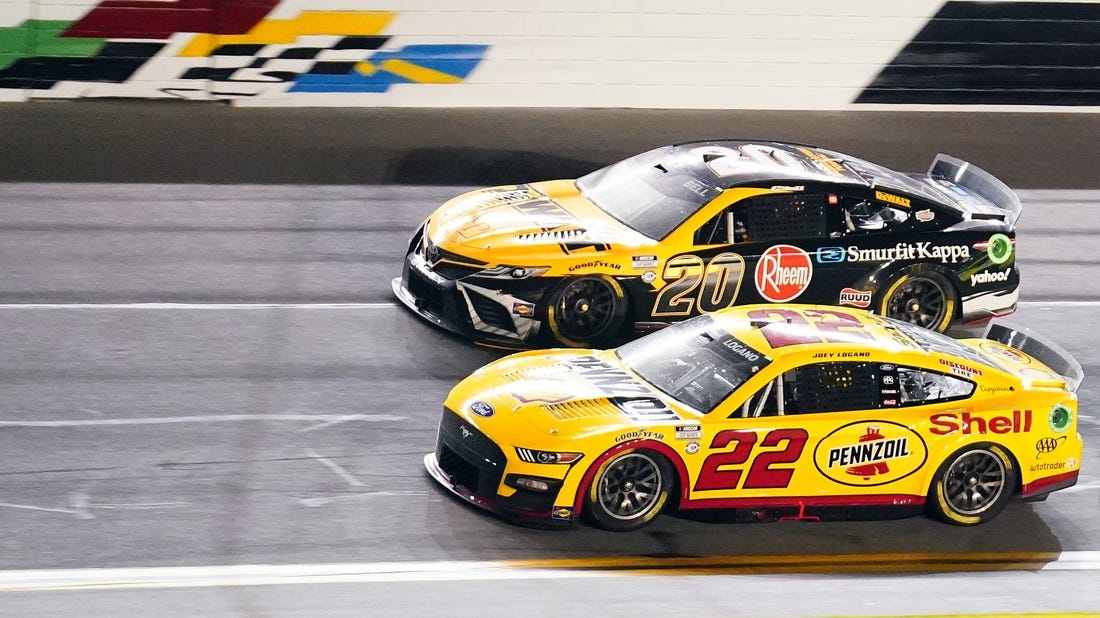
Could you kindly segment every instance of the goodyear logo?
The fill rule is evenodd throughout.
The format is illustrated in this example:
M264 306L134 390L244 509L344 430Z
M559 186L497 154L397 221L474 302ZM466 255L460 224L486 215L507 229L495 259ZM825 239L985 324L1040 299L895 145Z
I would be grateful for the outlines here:
M884 485L903 479L920 469L928 459L927 446L919 435L904 425L882 420L855 422L838 428L823 439L815 449L814 458L817 469L824 476L837 483L848 486L865 487Z
M878 200L890 203L907 208L910 208L910 199L879 191L875 191L875 196Z

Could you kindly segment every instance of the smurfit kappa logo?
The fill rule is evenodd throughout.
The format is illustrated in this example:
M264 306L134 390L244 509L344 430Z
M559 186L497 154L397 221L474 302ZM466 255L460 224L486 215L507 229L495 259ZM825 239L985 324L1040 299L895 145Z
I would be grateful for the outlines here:
M844 262L846 258L846 250L842 247L821 247L815 253L815 260L819 263L837 263Z

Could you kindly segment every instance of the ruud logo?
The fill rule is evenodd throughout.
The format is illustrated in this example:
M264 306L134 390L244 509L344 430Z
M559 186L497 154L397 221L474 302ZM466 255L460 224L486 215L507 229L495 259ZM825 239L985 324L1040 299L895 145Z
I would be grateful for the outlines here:
M872 292L853 289L854 288L845 288L841 291L838 302L842 305L848 305L863 308L870 306L872 298Z
M837 263L844 262L846 258L846 250L842 247L824 247L818 249L815 254L816 261L819 263Z

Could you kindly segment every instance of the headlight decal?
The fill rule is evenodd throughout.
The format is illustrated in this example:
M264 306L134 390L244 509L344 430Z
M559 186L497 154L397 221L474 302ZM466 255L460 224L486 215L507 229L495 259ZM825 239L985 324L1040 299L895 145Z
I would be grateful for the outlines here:
M545 451L515 447L517 455L521 460L528 463L549 464L572 464L584 457L582 453L559 452Z

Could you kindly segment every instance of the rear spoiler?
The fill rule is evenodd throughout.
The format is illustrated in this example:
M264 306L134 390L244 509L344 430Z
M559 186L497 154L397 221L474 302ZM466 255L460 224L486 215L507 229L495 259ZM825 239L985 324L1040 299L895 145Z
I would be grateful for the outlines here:
M1074 357L1058 345L1037 335L1027 328L1010 326L998 322L989 324L983 339L992 340L1019 351L1039 361L1064 379L1068 388L1072 393L1077 391L1084 377L1082 367Z
M1014 226L1022 211L1022 203L1014 191L991 174L963 160L942 153L937 155L929 169L929 176L947 181L979 196L993 205L1000 212L984 213L978 208L969 213L973 219L992 218L991 213L997 218L1003 218L1010 226ZM956 195L956 199L968 206L974 207L973 201L968 202Z

